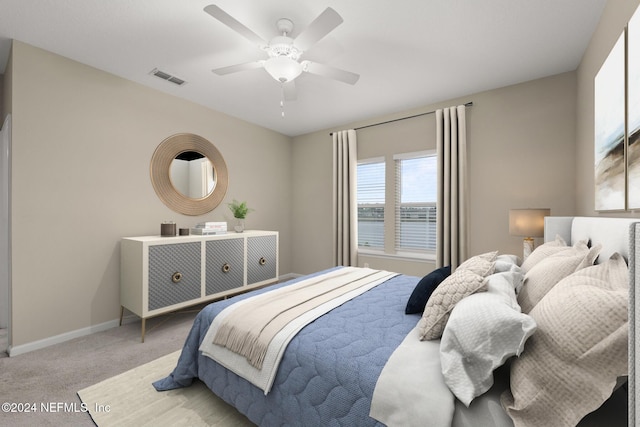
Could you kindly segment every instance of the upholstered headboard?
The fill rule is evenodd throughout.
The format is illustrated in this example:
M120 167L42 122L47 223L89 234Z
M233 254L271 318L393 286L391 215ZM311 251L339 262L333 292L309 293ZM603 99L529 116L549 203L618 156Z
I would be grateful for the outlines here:
M606 260L615 252L620 253L628 262L630 250L630 225L634 223L640 222L640 218L611 218L589 217L545 217L544 241L554 240L556 235L560 235L567 243L568 245L572 245L581 240L587 240L594 243L601 243L603 247L598 260Z
M601 243L603 247L598 260L606 260L615 252L619 252L628 262L630 273L629 322L629 426L635 426L636 415L640 413L640 399L636 399L636 388L639 380L638 375L640 371L636 365L636 360L640 360L640 341L636 336L636 331L640 331L640 292L636 292L636 284L640 282L640 272L636 267L640 261L640 218L567 217L545 217L545 223L544 238L545 242L555 239L558 234L570 245L587 238L592 244Z

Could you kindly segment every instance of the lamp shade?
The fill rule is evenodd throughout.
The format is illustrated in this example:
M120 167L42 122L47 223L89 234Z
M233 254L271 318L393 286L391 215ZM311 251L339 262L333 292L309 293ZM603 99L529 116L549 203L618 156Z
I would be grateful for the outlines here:
M543 237L544 233L544 217L550 215L550 209L511 209L509 212L509 234L517 236L532 237Z
M265 62L264 67L266 70L273 78L282 83L292 81L302 73L302 65L298 62L285 56L271 57Z

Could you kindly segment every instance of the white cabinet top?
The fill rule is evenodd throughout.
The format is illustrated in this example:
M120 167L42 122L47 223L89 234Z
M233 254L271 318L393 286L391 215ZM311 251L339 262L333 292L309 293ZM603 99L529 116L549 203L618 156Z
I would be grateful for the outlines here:
M274 231L252 230L245 230L244 232L238 233L234 231L230 231L224 234L203 235L189 234L191 235L163 236L158 235L148 236L126 237L122 239L146 243L178 243L200 241L204 240L238 238L260 236L278 234Z

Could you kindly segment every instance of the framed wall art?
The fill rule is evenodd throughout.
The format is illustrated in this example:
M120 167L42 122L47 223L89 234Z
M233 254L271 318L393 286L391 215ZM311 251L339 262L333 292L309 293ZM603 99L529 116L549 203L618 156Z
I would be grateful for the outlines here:
M631 18L595 77L594 86L594 151L595 211L640 210L640 7Z
M595 164L595 211L601 211L622 210L626 209L626 188L625 123L625 36L623 32L595 77L594 96L595 114L594 118Z
M627 31L627 109L628 113L627 122L627 155L628 177L627 193L628 195L628 209L640 209L640 11L636 11L628 24Z

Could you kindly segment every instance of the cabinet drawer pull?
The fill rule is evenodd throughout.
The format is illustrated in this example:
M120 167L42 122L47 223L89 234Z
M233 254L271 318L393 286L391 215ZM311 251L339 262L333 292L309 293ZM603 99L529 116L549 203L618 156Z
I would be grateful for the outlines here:
M262 256L259 260L259 265L261 265L261 266L266 264L266 259L263 257Z
M228 273L231 269L230 265L227 263L225 263L222 267L222 269L221 267L223 273Z
M182 277L182 273L178 272L175 272L172 276L172 281L173 283L177 283L181 281Z

